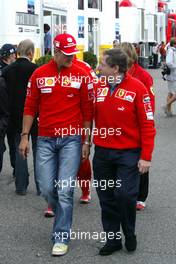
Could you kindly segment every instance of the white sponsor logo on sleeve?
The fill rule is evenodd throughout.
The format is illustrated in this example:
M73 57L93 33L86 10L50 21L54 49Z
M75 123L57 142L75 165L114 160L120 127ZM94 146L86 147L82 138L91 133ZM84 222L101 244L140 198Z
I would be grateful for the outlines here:
M148 112L146 113L147 119L148 120L154 120L153 112Z

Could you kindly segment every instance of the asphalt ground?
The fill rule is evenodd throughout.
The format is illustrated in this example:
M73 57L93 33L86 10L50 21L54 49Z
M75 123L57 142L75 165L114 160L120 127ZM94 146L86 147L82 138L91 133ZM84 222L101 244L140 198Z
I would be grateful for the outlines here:
M79 198L81 193L79 188L76 188L74 199L74 211L72 231L78 233L82 232L99 233L99 239L93 239L91 234L91 239L72 239L69 246L69 253L62 257L51 257L51 250L52 247L50 239L53 220L44 218L43 214L46 204L42 197L37 197L33 177L33 169L31 155L29 159L30 183L27 196L19 196L15 194L14 182L12 178L12 170L9 163L9 158L8 151L5 153L3 170L0 179L0 264L23 264L27 263L32 264L66 263L89 264L132 264L176 264L176 198L176 175L175 171L176 163L176 103L173 107L174 116L170 118L166 118L161 107L165 102L167 94L167 88L166 83L161 78L160 70L149 70L154 78L156 98L156 112L155 116L157 132L156 143L150 175L150 191L146 208L143 212L137 212L137 219L136 230L138 241L138 247L135 253L128 254L125 249L105 258L98 255L98 251L102 244L103 236L100 237L102 231L99 202L94 188L92 188L92 202L88 205L79 205Z

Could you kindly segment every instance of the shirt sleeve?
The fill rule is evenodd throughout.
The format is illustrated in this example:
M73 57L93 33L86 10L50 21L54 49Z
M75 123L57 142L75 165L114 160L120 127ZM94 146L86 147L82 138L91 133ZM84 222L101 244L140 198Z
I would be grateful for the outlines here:
M141 144L142 148L141 152L141 156L140 158L147 161L151 161L152 157L152 153L154 148L154 140L156 132L155 127L153 114L150 97L144 85L140 84L138 84L138 92L136 98L136 106L138 119L139 123L141 138Z
M155 97L153 85L153 79L149 74L147 77L146 75L145 82L146 83L144 83L146 87L149 94L151 100L151 104L153 113L155 112Z
M38 108L40 96L40 90L37 86L36 75L35 71L28 82L26 98L25 102L24 113L22 114L26 115L30 115L34 117L35 117L38 112Z

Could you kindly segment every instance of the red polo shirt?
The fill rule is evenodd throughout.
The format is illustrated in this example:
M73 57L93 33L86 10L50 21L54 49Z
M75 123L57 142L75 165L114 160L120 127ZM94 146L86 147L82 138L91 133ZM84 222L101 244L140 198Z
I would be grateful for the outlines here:
M155 131L154 125L153 114L149 95L145 87L141 82L127 74L123 80L116 88L112 95L110 95L110 90L109 85L101 85L96 89L95 94L95 128L93 132L94 136L94 141L95 145L107 148L118 149L126 149L141 148L141 159L150 161L152 156L152 152L154 147L154 143Z
M54 137L61 136L64 129L64 136L67 130L70 135L70 128L75 129L81 128L84 121L92 121L93 109L93 101L89 93L94 88L92 83L87 77L87 73L82 69L73 63L71 67L67 68L65 67L59 72L56 64L53 60L48 63L38 68L33 74L28 84L27 94L24 111L24 115L28 115L35 116L38 111L39 113L39 136L47 136Z

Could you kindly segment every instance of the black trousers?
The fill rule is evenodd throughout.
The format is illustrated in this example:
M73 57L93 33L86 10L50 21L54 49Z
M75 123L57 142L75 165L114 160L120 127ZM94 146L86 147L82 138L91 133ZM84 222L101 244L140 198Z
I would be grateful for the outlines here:
M16 133L15 136L15 147L16 151L15 162L15 182L16 190L19 191L26 191L29 183L29 176L27 159L23 159L23 158L19 152L19 146L21 139L20 133ZM32 146L33 156L34 174L34 178L36 186L37 192L39 195L40 193L39 185L37 180L35 167L36 159L36 152L37 136L31 134Z
M157 68L158 62L158 54L153 54L153 64L154 68Z
M4 141L4 135L1 136L0 134L0 173L1 173L3 162L3 155L6 149L6 147Z
M113 232L114 235L120 232L120 224L121 226L125 237L129 237L134 236L135 232L136 212L136 203L138 194L139 184L139 173L137 164L139 160L140 154L140 149L119 150L111 149L104 148L96 146L93 161L93 165L94 177L98 184L96 188L100 203L102 215L102 221L103 227L108 239L108 233ZM107 240L108 244L115 244L119 243L115 235L115 239ZM102 183L106 183L106 188L102 188ZM115 186L112 186L112 182L113 182ZM111 186L109 185L111 182ZM121 185L120 187L119 182Z
M145 202L145 200L146 200L148 196L149 182L149 172L147 172L145 173L140 175L140 179L139 192L137 200L140 201Z
M13 131L8 131L7 134L7 139L9 147L9 153L11 166L14 170L15 168L16 152L15 137L15 132Z
M12 132L8 132L7 135L7 139L9 147L10 162L13 169L15 169L15 159L16 153L15 138L15 134ZM5 142L5 136L4 136L0 138L0 172L1 172L3 164L3 155L6 149Z

